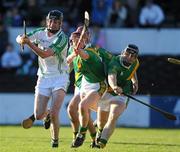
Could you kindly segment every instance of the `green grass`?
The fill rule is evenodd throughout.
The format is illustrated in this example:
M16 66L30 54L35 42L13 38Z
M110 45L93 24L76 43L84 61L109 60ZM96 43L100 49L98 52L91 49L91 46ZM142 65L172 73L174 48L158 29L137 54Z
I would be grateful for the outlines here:
M89 149L90 141L89 133L83 146L79 148L75 149L70 149L70 145L72 138L72 131L70 127L60 127L60 143L59 148L53 150L50 146L50 135L49 130L45 130L44 128L40 127L34 127L30 129L25 130L19 126L0 126L0 152L57 152L55 151L62 152L91 152L95 151L110 152L180 152L180 129L145 129L139 128L141 129L131 128L116 128L116 129L105 149L101 150L97 149Z

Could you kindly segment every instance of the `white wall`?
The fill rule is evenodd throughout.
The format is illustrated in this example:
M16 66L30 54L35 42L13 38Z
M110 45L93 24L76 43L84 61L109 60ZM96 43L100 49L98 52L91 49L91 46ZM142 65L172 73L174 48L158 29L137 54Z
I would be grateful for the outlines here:
M10 94L4 93L6 94L0 94L0 124L20 124L23 119L27 117L33 113L33 104L34 96L33 94L21 93L14 93ZM147 127L149 126L149 109L146 107L138 103L134 103L134 101L130 101L130 102L127 109L124 114L120 117L118 121L118 125L128 126ZM59 115L61 124L66 125L70 125L70 122L67 114L66 107L66 106L72 97L73 96L68 94L65 98L61 111ZM146 96L147 97L140 96L142 97L138 97L138 98L148 102L149 100L150 99ZM96 117L96 112L92 114L94 121ZM36 124L42 124L42 121L36 121Z
M179 44L180 36L180 29L159 29L161 30L153 29L102 29L104 30L106 43L103 47L104 47L115 53L117 53L126 47L127 44L132 43L136 44L139 47L141 55L146 54L151 54L155 55L164 54L170 54L175 55L180 54L180 42ZM10 35L10 41L14 43L16 50L17 48L20 52L20 48L15 41L17 35L23 33L23 28L11 28L9 29ZM31 28L27 28L27 32L31 31L33 29ZM27 47L25 47L25 50L27 50Z
M155 55L164 54L171 54L175 55L180 54L180 45L179 41L180 37L180 30L176 29L163 29L159 30L155 29L109 29L105 31L106 33L106 38L107 48L112 51L117 53L126 47L127 44L132 43L136 44L139 47L141 55L146 54L151 54Z

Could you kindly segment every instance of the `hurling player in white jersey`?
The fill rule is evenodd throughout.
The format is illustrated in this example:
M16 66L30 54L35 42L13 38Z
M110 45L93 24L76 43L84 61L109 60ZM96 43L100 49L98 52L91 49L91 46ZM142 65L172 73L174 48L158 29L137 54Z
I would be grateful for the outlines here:
M52 147L58 147L59 131L59 114L60 108L64 99L69 83L69 75L68 71L69 71L66 59L68 44L68 38L64 33L61 28L63 17L63 13L57 10L53 10L48 13L46 19L46 23L47 27L39 28L31 32L27 33L27 35L18 35L16 39L17 43L21 45L27 45L38 57L39 65L38 74L37 72L38 77L37 84L35 88L34 113L33 115L26 119L22 121L22 126L27 129L31 127L34 121L44 119L44 126L47 130L51 125L51 129ZM47 110L48 100L49 102L50 97L52 98L51 105L49 110Z

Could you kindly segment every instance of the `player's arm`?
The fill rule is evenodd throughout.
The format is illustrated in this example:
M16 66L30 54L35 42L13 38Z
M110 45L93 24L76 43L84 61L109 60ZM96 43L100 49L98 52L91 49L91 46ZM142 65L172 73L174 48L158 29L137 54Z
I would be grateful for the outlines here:
M115 74L108 74L108 82L111 88L113 89L114 93L119 94L117 95L122 95L123 91L121 87L117 85L117 75Z
M41 49L32 42L30 40L28 37L23 35L24 36L21 36L16 39L17 43L21 44L22 45L27 44L25 45L29 45L27 46L32 49L33 52L42 58L46 58L50 56L53 56L54 55L54 51L50 48L46 49L45 51Z
M54 51L50 48L49 48L45 50L40 49L40 48L30 41L27 42L29 43L25 43L32 49L33 52L42 58L46 58L54 55Z
M136 71L134 75L131 79L131 80L133 84L133 94L136 94L138 90L138 80Z
M117 95L121 95L123 92L122 88L119 86L118 87L117 80L117 66L115 65L114 64L113 60L109 63L108 68L108 82L111 88L113 89L114 93L119 94Z

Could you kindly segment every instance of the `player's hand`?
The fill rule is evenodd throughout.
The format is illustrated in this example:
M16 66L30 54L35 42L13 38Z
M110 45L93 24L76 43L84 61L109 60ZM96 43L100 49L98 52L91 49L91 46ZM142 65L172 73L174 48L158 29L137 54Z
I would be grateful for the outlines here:
M18 35L16 39L16 42L20 44L21 45L28 44L30 41L28 37L24 35Z
M22 38L22 44L24 45L25 44L29 44L30 42L29 38L27 36L23 35Z
M73 53L77 55L75 56L77 56L79 52L78 48L75 47L73 51L75 51Z
M73 53L69 55L66 59L67 59L67 63L70 64L71 64L73 60L77 55L75 52L71 52Z
M124 95L122 94L123 92L122 88L118 86L115 86L112 88L114 92L115 93L119 95Z
M138 82L134 82L133 85L133 94L134 96L137 92L138 90Z

